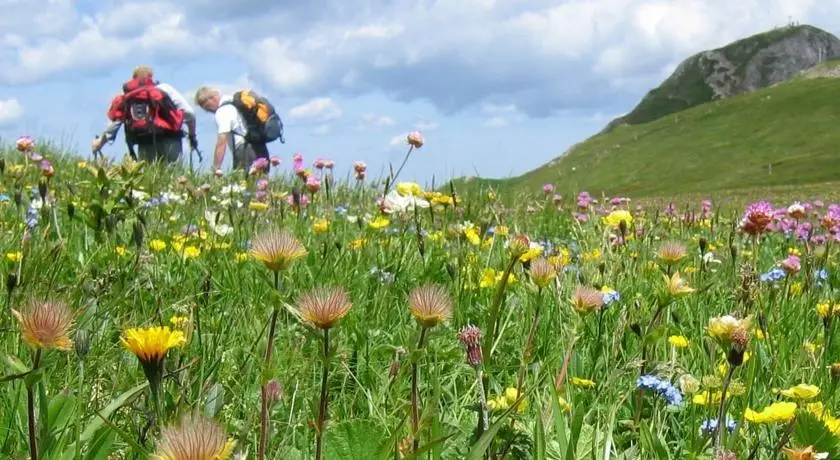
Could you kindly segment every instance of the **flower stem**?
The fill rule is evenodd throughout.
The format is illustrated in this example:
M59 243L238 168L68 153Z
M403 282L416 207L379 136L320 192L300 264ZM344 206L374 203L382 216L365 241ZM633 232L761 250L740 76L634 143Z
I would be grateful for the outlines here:
M28 431L31 460L37 460L38 458L35 419L35 404L34 385L30 383L27 387L28 426ZM32 372L36 372L39 367L41 356L41 349L37 349L33 361Z
M258 453L258 459L263 460L265 457L267 436L268 414L268 403L267 398L266 383L261 383L261 400L260 431ZM266 347L266 352L264 358L264 367L269 368L273 349L273 343L276 330L276 326L278 311L276 306L271 313L268 340Z
M397 178L407 162L415 146L411 145L402 162L396 173L391 177L385 190L383 195L387 195L389 189L395 182Z
M496 338L497 326L498 318L505 290L507 286L510 275L519 259L518 255L512 256L504 272L495 294L490 310L488 325L488 333L486 337L482 352L485 360L489 363L491 360L491 348Z
M328 382L329 360L329 329L324 329L323 367L322 372L321 388L319 409L318 420L316 430L316 460L322 459L322 454L324 427L328 409Z
M416 358L412 363L411 403L411 407L413 447L412 452L417 452L419 448L419 419L418 386L418 364ZM422 326L417 349L422 349L427 331L427 327Z
M727 375L722 387L721 400L718 412L718 417L716 438L713 441L713 449L716 443L722 449L724 442L725 425L724 421L725 413L726 399L728 388L731 382L735 367L730 364Z

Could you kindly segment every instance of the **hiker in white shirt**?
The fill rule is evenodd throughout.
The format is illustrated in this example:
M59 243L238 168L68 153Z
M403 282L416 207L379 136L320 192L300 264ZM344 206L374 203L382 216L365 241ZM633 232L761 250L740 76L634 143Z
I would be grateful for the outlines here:
M247 169L258 158L268 159L269 154L266 144L255 144L246 141L247 127L241 114L233 104L233 95L222 95L218 89L204 86L198 89L195 96L195 104L208 112L213 113L217 127L217 139L214 154L213 171L220 170L227 147L231 147L233 169Z

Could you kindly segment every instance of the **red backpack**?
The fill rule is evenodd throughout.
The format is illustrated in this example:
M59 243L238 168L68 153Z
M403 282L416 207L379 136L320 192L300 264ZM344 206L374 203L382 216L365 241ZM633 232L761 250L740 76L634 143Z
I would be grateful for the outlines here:
M156 82L149 78L135 78L123 84L123 94L119 95L114 98L108 111L109 120L122 122L125 130L126 141L132 151L131 146L136 143L151 143L159 136L183 136L182 127L184 119L183 111L177 108L169 95L157 88Z

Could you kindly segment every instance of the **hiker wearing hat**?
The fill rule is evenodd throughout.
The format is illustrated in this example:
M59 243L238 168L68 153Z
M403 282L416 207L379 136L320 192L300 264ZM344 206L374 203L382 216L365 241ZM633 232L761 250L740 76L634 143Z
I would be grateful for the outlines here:
M134 71L131 79L123 84L123 93L115 96L107 113L109 122L102 136L96 138L92 144L92 150L95 154L100 151L106 141L113 142L121 126L125 128L124 132L129 152L135 160L174 162L178 160L183 152L182 139L184 135L182 130L183 124L187 125L191 150L198 150L195 125L195 112L185 98L170 85L154 81L152 68L145 66L138 66ZM133 150L136 144L138 153Z

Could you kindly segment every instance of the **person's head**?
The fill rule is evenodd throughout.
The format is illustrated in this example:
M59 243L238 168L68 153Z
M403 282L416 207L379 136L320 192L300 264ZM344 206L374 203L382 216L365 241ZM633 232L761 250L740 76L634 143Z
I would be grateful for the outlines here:
M151 67L143 65L140 65L133 70L132 79L145 78L153 78L153 71Z
M198 89L195 95L195 103L204 110L212 113L216 111L219 106L221 96L219 90L213 87L203 86Z

